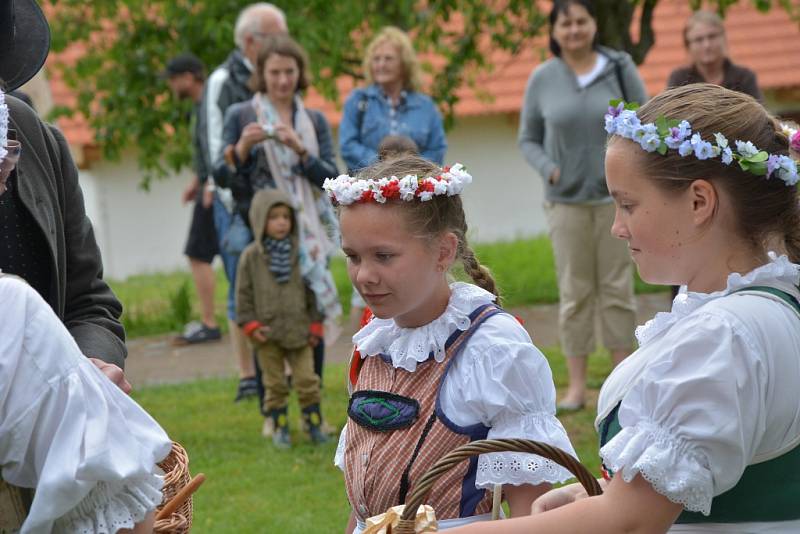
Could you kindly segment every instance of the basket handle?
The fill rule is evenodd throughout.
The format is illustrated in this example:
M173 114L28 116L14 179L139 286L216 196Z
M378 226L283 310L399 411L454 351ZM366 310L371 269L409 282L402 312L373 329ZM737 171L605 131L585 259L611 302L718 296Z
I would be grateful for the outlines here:
M206 476L202 473L199 473L168 502L163 507L156 516L156 521L168 518L200 487L205 480Z
M398 534L414 532L414 518L420 505L425 501L434 484L443 474L462 461L473 456L487 453L502 452L532 453L554 461L571 472L586 490L589 496L594 496L602 494L602 489L594 476L576 459L571 455L556 447L540 442L522 439L495 439L491 440L479 440L460 446L441 458L419 479L410 495L406 501L404 510L397 528L392 531Z

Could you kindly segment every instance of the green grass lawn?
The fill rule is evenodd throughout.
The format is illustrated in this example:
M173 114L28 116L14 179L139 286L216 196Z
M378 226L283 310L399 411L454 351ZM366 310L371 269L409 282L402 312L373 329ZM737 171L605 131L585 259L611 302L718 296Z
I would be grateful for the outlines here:
M260 435L262 421L254 401L235 404L231 401L237 382L236 379L206 380L187 384L142 388L133 395L164 427L172 438L182 443L189 453L192 474L204 472L208 479L195 496L194 533L284 532L309 533L341 532L349 514L342 475L332 464L336 446L335 439L329 445L313 447L299 430L298 408L294 399L290 405L294 446L290 451L277 450ZM568 431L582 461L593 472L598 473L597 439L592 426L594 410L588 409L581 412L560 417ZM323 395L323 411L330 423L341 429L346 417L345 365L327 365ZM596 389L610 369L609 358L595 355L590 361L589 375L590 385ZM563 359L556 348L544 351L550 361L558 388L566 386L566 373Z
M190 275L187 271L174 273L133 276L123 281L109 280L110 284L124 305L122 320L130 338L178 331L188 319L198 317L197 303ZM503 305L508 307L557 302L558 294L552 250L548 239L544 236L536 238L489 244L480 244L475 246L476 253L481 262L492 270L503 295ZM352 289L347 274L344 258L338 257L332 261L331 267L345 312L349 311ZM225 310L228 285L222 270L218 270L216 289L216 316L223 329L227 328ZM636 292L665 291L663 287L646 285L636 276ZM463 274L456 272L457 277L463 278Z

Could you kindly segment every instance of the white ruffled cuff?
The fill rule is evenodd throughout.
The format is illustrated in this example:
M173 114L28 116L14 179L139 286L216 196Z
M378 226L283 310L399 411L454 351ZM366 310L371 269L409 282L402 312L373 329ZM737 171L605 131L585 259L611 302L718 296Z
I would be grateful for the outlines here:
M688 445L651 421L641 421L632 427L625 427L599 451L606 467L616 473L620 473L625 481L630 482L638 473L658 492L677 504L681 504L686 510L709 515L713 496L713 484L711 471L701 455L690 449Z
M544 483L560 483L574 477L569 471L551 460L532 454L505 452L484 454L479 456L476 480L476 487L480 489L492 487L496 484L512 484L517 486L524 484L536 485ZM526 439L542 442L559 448L577 458L576 454L561 423L551 414L542 412L535 414L527 414L523 416L507 417L495 424L489 431L488 439L499 439L503 438Z
M134 479L115 483L99 482L81 502L67 514L58 519L54 525L54 533L66 533L113 534L124 528L131 529L137 523L141 522L149 512L155 510L162 500L163 477L156 475L147 475Z

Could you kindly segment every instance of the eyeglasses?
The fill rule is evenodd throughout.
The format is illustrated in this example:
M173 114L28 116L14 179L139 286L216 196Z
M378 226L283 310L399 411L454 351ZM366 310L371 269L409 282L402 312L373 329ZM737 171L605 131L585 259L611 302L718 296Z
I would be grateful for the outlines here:
M706 41L711 42L717 41L719 39L723 36L723 32L718 32L709 34L695 37L687 39L688 46L700 45Z

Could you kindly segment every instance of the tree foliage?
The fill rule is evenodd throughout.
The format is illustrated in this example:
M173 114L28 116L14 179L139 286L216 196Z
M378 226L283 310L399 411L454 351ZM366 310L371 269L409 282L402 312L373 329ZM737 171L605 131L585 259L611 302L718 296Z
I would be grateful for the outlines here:
M187 115L192 104L174 101L159 74L169 58L183 51L192 51L211 68L221 63L233 47L233 27L237 13L250 2L245 0L52 0L51 21L54 51L62 51L68 46L80 46L83 52L75 64L61 67L67 83L77 93L77 109L55 109L54 116L78 112L87 118L105 157L115 159L128 147L137 146L145 186L152 176L163 176L191 162ZM360 80L362 53L373 32L385 25L394 25L412 32L417 51L435 59L424 64L431 77L430 91L450 122L457 97L456 89L464 84L476 86L477 75L491 71L490 54L497 49L514 55L533 44L533 38L547 31L547 6L531 0L392 0L299 0L274 2L285 10L292 35L305 47L311 59L310 67L316 90L329 99L338 99L336 79L345 75ZM596 0L600 43L629 51L640 64L653 44L652 12L658 0ZM766 11L776 3L788 10L796 10L792 0L748 0ZM738 0L714 0L711 4L722 13ZM639 20L639 39L634 42L629 29L633 20ZM696 8L699 0L686 0Z

